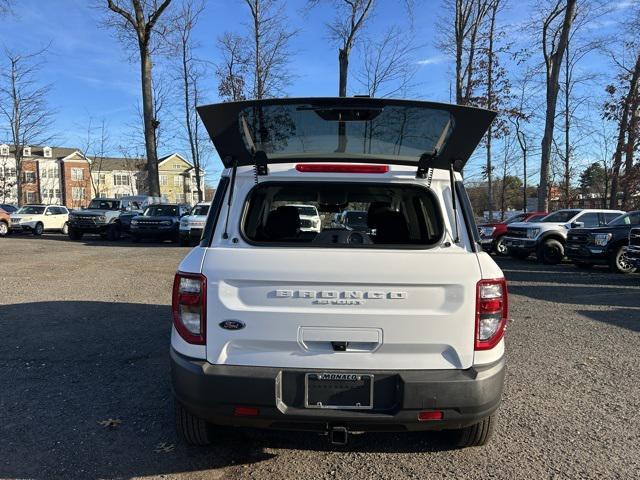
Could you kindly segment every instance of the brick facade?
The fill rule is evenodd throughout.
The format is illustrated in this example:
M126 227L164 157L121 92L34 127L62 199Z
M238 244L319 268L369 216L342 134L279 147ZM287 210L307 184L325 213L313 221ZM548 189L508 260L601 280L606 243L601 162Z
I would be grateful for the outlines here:
M62 160L61 177L62 203L71 209L75 209L87 206L90 202L92 193L91 180L91 174L88 162L84 160Z
M39 174L38 164L35 160L23 159L21 163L22 177L21 187L22 193L22 199L21 204L34 203L40 203Z

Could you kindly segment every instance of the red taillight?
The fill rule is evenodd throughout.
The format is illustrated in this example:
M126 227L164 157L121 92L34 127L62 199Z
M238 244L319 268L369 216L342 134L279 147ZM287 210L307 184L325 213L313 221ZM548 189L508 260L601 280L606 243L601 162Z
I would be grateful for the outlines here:
M348 164L296 164L296 170L300 172L311 173L315 173L319 172L324 173L354 173L377 174L387 173L389 170L389 165Z
M506 282L504 278L501 279L482 280L477 283L476 316L475 341L474 346L475 350L487 350L496 346L503 337L506 326L508 314L508 295Z
M425 411L419 412L418 416L418 420L420 421L441 420L443 419L443 411L437 410L433 410L429 411Z
M174 326L179 335L188 343L202 345L206 344L206 277L201 274L192 274L177 272L174 279L172 302L172 313Z
M234 409L234 416L258 416L259 414L259 409L254 407L235 406Z

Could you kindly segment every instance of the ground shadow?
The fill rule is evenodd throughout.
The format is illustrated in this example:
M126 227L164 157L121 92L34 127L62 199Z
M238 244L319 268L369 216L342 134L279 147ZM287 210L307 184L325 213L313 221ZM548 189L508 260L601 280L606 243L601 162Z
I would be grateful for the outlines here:
M169 363L170 307L164 305L74 301L59 301L0 305L0 331L4 334L0 353L0 478L102 478L113 479L174 473L203 471L264 461L276 455L264 450L275 448L322 450L334 449L324 437L311 433L274 432L224 429L216 446L205 448L187 447L176 436L173 424L173 405L169 379ZM409 452L444 450L448 447L440 434L370 434L352 437L352 442L339 450L361 452Z
M28 234L13 234L8 238L22 239L29 241L47 241L68 242L90 246L126 247L141 247L148 248L152 247L163 248L180 247L178 242L174 242L167 240L142 239L140 242L134 242L130 236L124 234L118 241L109 241L100 237L99 235L84 235L81 240L70 240L66 235L51 233L46 233L41 236L35 236ZM182 248L191 248L195 245L191 247L181 247Z
M640 309L632 309L616 308L618 309L604 311L600 310L578 310L578 313L587 317L593 320L623 328L636 332L640 332ZM636 300L636 306L639 306L640 301Z

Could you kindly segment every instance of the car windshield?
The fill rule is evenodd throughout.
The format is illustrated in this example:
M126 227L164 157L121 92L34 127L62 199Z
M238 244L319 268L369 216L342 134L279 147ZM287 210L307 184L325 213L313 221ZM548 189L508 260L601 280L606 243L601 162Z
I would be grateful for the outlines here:
M208 213L209 209L209 205L197 205L191 210L191 215L196 216L206 216Z
M25 214L38 215L43 214L45 210L45 206L25 206L21 208L20 208L17 213L21 214Z
M89 204L88 209L107 210L116 210L120 209L120 202L116 200L93 199Z
M307 216L316 216L319 214L318 213L315 207L309 206L296 206L300 215Z
M535 215L526 220L527 223L535 223L540 221L548 215L545 214L541 214L539 215Z
M240 112L238 127L248 151L263 151L271 160L291 156L300 159L320 156L342 158L346 156L368 158L374 155L380 159L401 159L407 161L417 161L424 153L441 151L452 131L453 123L451 114L444 110L407 105L366 106L361 108L332 106L322 106L301 103L252 106Z
M144 213L144 216L179 216L179 207L176 205L152 205L147 208Z
M357 184L340 187L322 182L287 183L275 182L267 184L261 184L253 190L249 197L247 210L243 220L243 235L247 240L256 244L279 244L326 247L368 247L373 248L389 245L421 246L426 247L437 244L442 237L444 228L440 207L433 193L428 189L415 185L393 185ZM324 215L319 230L310 230L309 219L300 219L299 204L308 205ZM342 219L348 218L350 222L357 222L362 228L345 227L330 220L335 213Z
M6 204L2 204L1 206L0 204L0 209L4 210L5 212L10 213L17 211L17 209L11 205Z
M507 225L512 223L519 222L523 221L526 215L524 214L518 214L511 217L504 222Z
M540 221L546 223L550 222L561 223L567 222L577 215L581 210L561 210L556 212L549 215Z
M640 211L634 211L617 217L607 224L614 226L625 225L629 225L636 226L640 225Z

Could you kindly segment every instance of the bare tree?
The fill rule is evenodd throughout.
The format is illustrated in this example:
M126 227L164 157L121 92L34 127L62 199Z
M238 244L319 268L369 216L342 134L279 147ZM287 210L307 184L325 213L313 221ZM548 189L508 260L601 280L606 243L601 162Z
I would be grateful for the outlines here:
M247 43L252 45L249 50L250 72L252 76L252 86L251 97L260 99L281 93L291 80L291 76L288 66L291 57L290 42L297 31L287 29L287 18L284 12L284 4L275 0L245 0L251 15L251 24L250 39Z
M184 0L181 9L171 22L171 34L169 38L172 51L177 54L177 58L179 62L179 74L178 78L181 88L185 130L191 156L191 161L195 169L196 187L199 201L203 201L203 194L201 186L201 151L198 119L196 109L199 97L200 87L200 80L205 74L202 62L195 58L194 53L196 46L192 37L192 31L197 22L200 15L204 9L204 3L200 0Z
M576 8L576 0L555 0L550 9L544 14L541 27L542 43L542 49L545 67L546 95L545 127L541 147L540 179L538 194L538 210L547 211L549 206L549 170L551 160L557 101L560 88L559 79L562 61L565 53L572 24L575 18Z
M106 154L110 147L108 128L103 117L97 126L93 117L89 116L86 122L86 134L83 144L79 150L82 156L87 159L89 163L90 179L95 196L100 196L103 192L104 185L101 180L103 164Z
M11 0L0 0L0 16L6 14L8 14L12 12L11 5Z
M7 124L10 138L10 146L14 152L16 170L18 202L23 203L22 189L23 147L32 145L49 143L52 139L51 132L54 112L47 103L51 86L39 82L38 68L42 66L42 57L47 49L29 54L19 54L5 50L5 56L6 66L1 69L0 76L0 114ZM41 202L39 189L36 190L37 202Z
M142 98L143 110L144 134L147 160L146 165L148 188L148 193L153 196L160 196L160 190L158 172L158 162L156 132L158 121L154 114L153 82L152 65L152 35L159 19L172 0L129 0L107 0L107 8L120 17L106 22L125 38L134 38L137 44L140 58ZM130 2L130 7L124 4Z
M222 61L216 67L215 74L218 80L218 94L224 99L228 101L237 101L246 99L247 78L250 62L248 47L246 38L227 32L217 39L218 48L221 52L222 56Z
M347 91L348 75L350 54L374 7L375 0L333 0L336 11L334 20L328 26L332 40L338 44L339 80L339 96L343 97L347 96ZM311 0L307 3L309 8L313 7L319 4L319 0Z
M362 66L355 76L356 80L366 89L369 96L374 97L378 96L383 97L393 96L399 94L406 94L417 71L417 65L413 57L419 47L415 42L410 30L396 26L390 26L378 40L368 39L362 43Z

